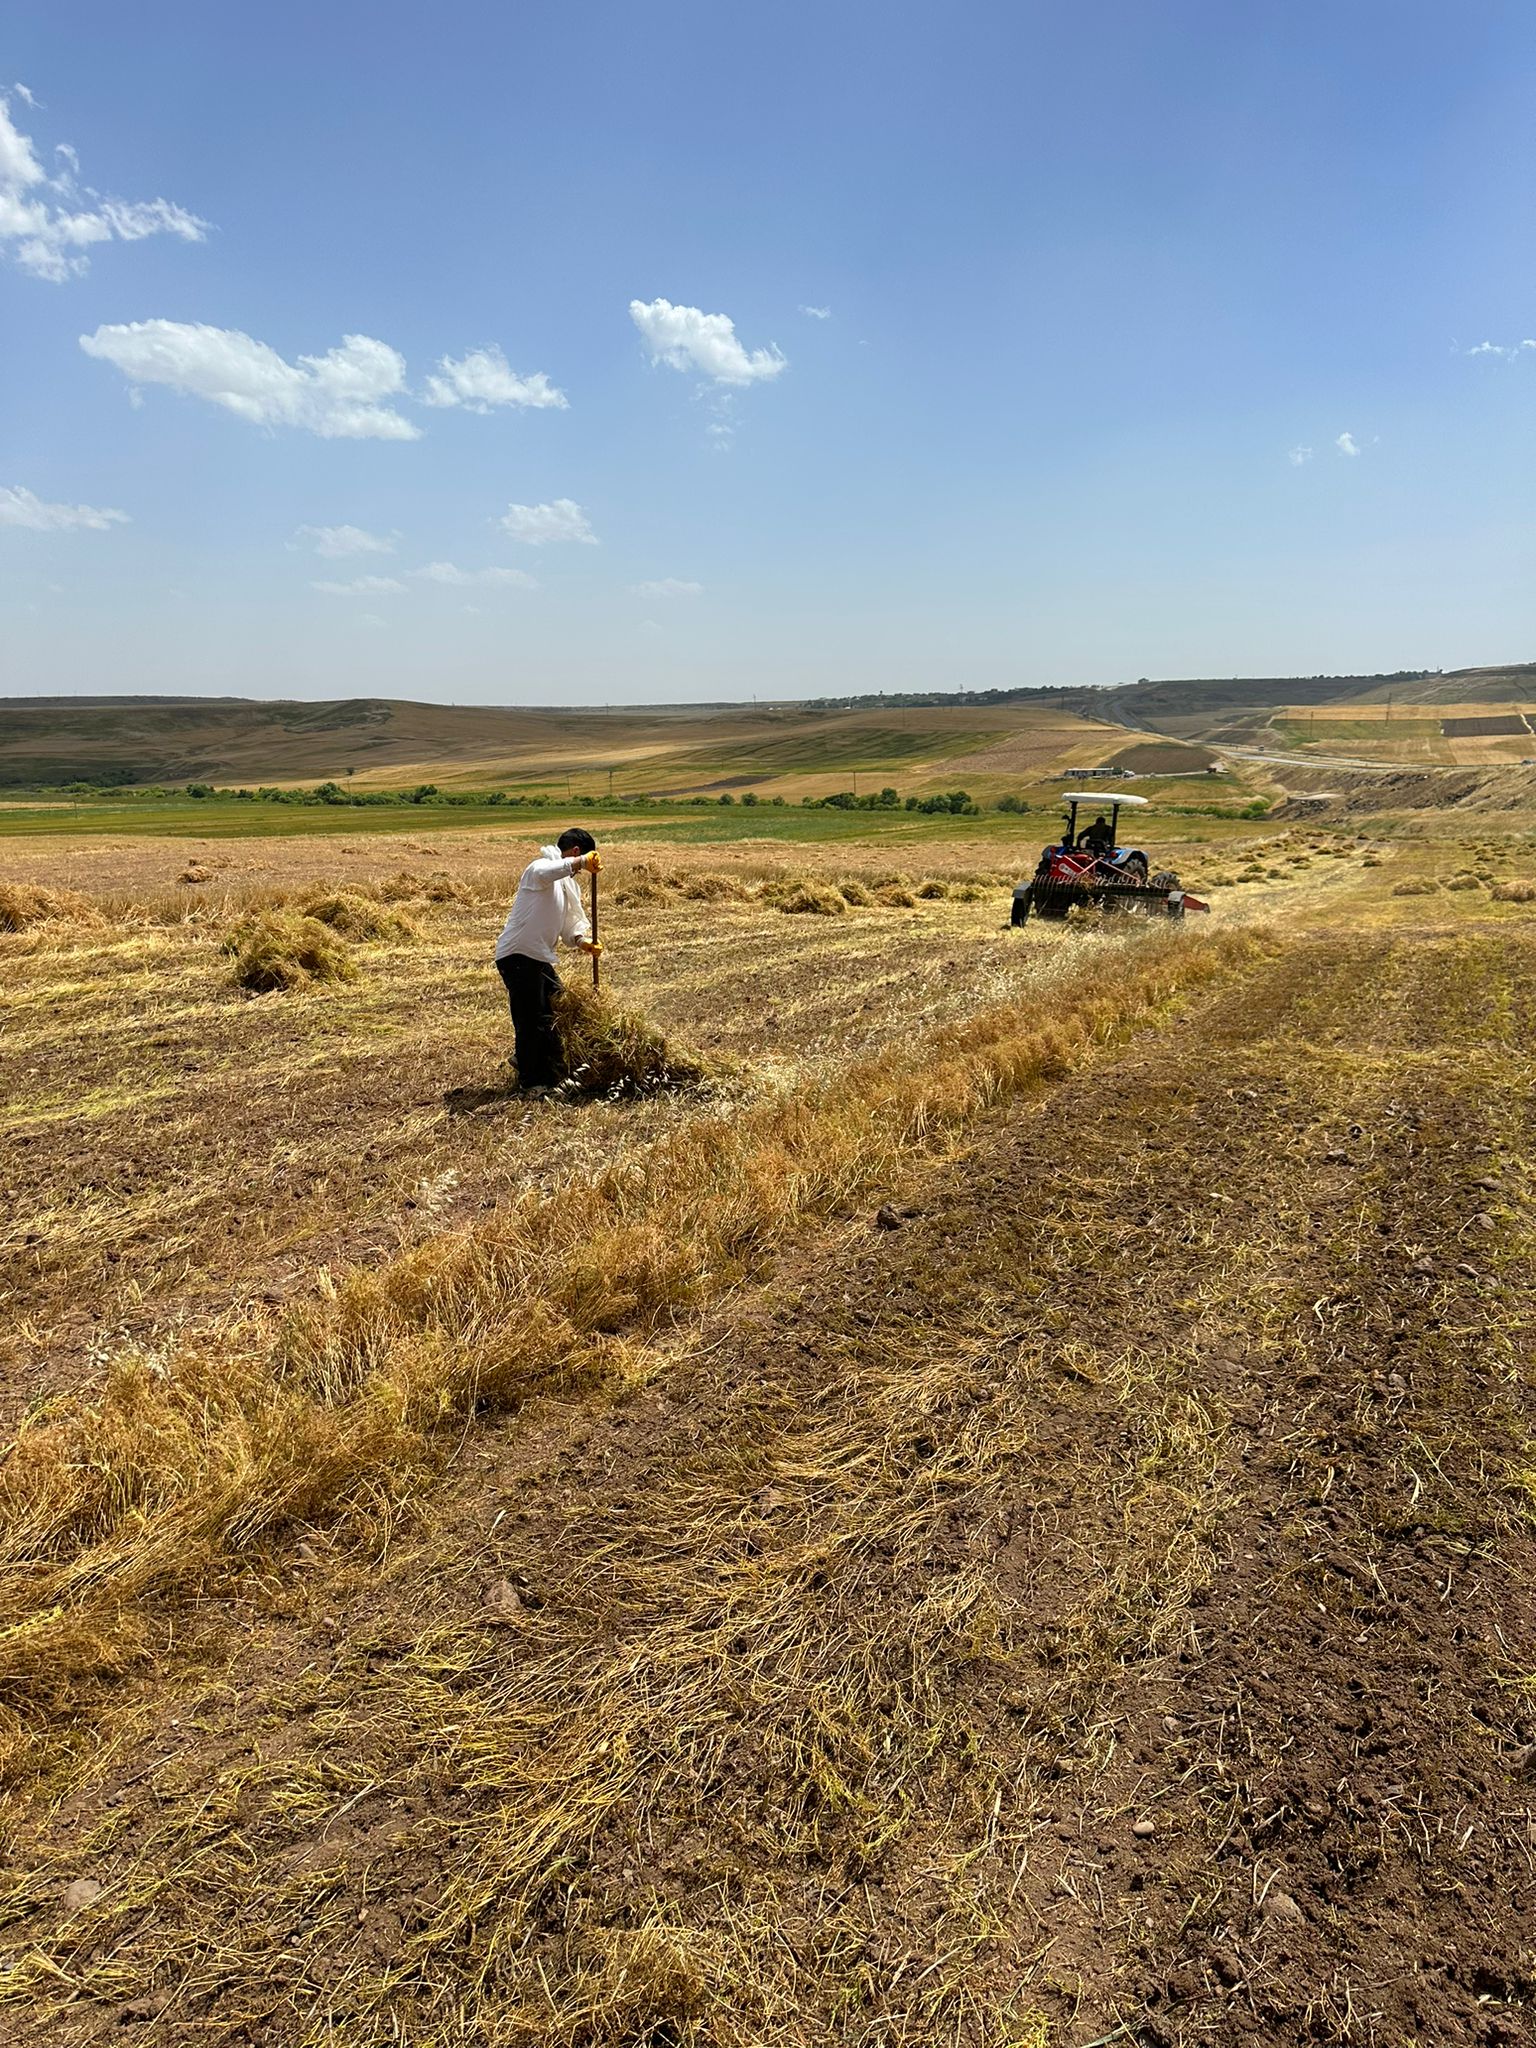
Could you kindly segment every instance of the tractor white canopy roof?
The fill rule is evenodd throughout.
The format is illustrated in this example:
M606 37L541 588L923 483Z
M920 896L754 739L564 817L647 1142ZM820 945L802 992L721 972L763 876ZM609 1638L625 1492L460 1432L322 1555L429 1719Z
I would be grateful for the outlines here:
M1150 799L1135 795L1100 790L1093 792L1063 792L1063 801L1084 804L1112 805L1142 807L1148 806Z

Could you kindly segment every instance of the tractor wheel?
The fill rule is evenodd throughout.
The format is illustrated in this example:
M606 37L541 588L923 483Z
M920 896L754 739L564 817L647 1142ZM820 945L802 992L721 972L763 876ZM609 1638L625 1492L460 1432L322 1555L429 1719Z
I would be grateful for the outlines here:
M1164 870L1150 876L1150 884L1154 887L1176 890L1180 887L1179 878L1175 872Z
M1134 877L1143 885L1148 879L1148 869L1145 857L1138 853L1129 856L1124 864L1126 874Z

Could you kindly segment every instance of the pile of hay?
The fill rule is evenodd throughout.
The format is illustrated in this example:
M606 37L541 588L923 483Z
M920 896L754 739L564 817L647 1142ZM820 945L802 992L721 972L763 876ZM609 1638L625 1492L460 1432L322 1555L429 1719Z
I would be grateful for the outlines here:
M569 1093L591 1096L628 1097L699 1085L706 1076L701 1063L671 1047L664 1035L635 1012L620 1007L608 995L579 983L565 986L555 999L555 1014L565 1060L566 1077L561 1087Z
M1403 897L1424 895L1434 893L1439 889L1439 882L1430 878L1412 878L1396 883L1391 892L1394 897Z
M436 903L450 903L469 904L475 901L474 892L468 885L441 871L423 877L403 870L395 876L378 885L375 893L382 902L421 900Z
M669 905L674 899L672 893L665 883L647 879L642 879L631 883L617 893L615 899L617 905L623 907L648 907Z
M336 931L312 917L285 911L267 911L236 925L224 942L222 950L233 957L232 981L251 993L289 991L316 983L347 982L356 979L357 969L349 944Z
M848 906L840 890L806 877L790 877L764 883L761 893L762 900L785 914L845 915Z
M706 872L683 877L674 884L680 896L686 901L699 902L750 901L752 892L739 878L714 872Z
M56 891L30 884L0 884L0 932L19 932L37 924L58 922L99 927L107 921L88 899L74 891Z
M353 942L386 941L406 942L419 936L418 927L407 915L350 888L309 895L299 904L302 914L325 925Z
M1521 878L1497 884L1492 891L1493 900L1501 902L1525 903L1536 900L1536 881Z

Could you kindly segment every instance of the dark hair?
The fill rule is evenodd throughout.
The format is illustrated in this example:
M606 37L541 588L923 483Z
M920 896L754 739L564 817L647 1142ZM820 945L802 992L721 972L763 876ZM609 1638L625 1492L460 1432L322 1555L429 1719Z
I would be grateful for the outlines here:
M586 854L595 850L595 841L591 833L581 828L569 828L560 835L556 843L559 852L565 855L576 853Z

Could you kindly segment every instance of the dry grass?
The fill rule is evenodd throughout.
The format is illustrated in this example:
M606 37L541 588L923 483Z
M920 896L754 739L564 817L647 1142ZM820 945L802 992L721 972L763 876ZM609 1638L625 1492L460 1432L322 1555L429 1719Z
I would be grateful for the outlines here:
M997 1099L1067 1070L1117 1027L1248 956L1251 940L1178 943L1160 935L1124 945L1113 987L1098 986L1101 961L1068 960L1047 998L990 1011L945 1028L897 1056L858 1064L805 1091L690 1121L637 1157L597 1175L585 1199L524 1197L467 1229L444 1232L386 1262L344 1275L289 1314L273 1338L255 1325L115 1365L102 1398L65 1401L25 1425L0 1473L0 1680L25 1707L11 1735L34 1713L56 1711L80 1676L114 1667L134 1638L127 1612L148 1595L197 1581L284 1527L408 1490L474 1412L516 1405L540 1386L580 1384L617 1368L612 1339L641 1340L759 1267L797 1226L858 1201Z
M297 990L315 984L346 982L356 979L358 969L347 941L327 924L311 916L271 910L238 924L224 941L221 950L232 957L231 979L238 987L252 994Z
M0 932L21 932L39 924L57 923L91 927L105 922L100 912L79 892L54 890L40 885L0 883Z
M505 1046L487 963L491 919L424 902L419 942L342 1004L244 1005L217 988L216 938L160 928L9 959L4 1071L36 1137L81 1107L46 1094L58 1050L131 1026L140 1095L162 1039L215 1069L153 1140L179 1167L221 1104L269 1078L328 1131L312 1165L332 1205L358 1202L347 1155L397 1123L394 1202L348 1257L296 1239L296 1295L114 1349L104 1375L29 1415L0 1471L0 1697L17 1841L0 1980L30 2047L114 2033L146 1997L166 2038L261 2039L273 2048L590 2044L687 2048L1027 2048L1133 2034L1150 1984L1162 2037L1177 2042L1188 1990L1160 1991L1168 1928L1237 1946L1226 1824L1180 1826L1181 1803L1226 1793L1237 1827L1273 1826L1276 1803L1245 1721L1198 1693L1199 1756L1160 1728L1161 1686L1200 1684L1206 1663L1294 1588L1303 1615L1339 1503L1390 1424L1387 1368L1421 1369L1395 1299L1352 1336L1361 1296L1404 1263L1376 1227L1425 1233L1450 1274L1470 1189L1421 1183L1477 1156L1450 1096L1514 1111L1532 988L1506 971L1522 927L1472 891L1432 906L1469 936L1313 947L1208 928L998 936L955 886L908 917L781 917L756 873L722 893L661 883L610 956L670 1040L725 1030L751 1072L710 1095L450 1123L439 1090ZM1385 886L1360 905L1281 845L1265 851L1300 903L1386 916ZM1426 1362L1497 1343L1475 1298L1437 1322ZM388 1113L337 1069L366 1057L408 1075ZM1309 1424L1306 1410L1353 1364L1363 1359L1355 1418ZM1412 1483L1438 1502L1452 1418L1435 1411ZM645 1024L599 1015L599 1037L642 1065L656 1055ZM63 1884L83 1871L107 1882L98 1902L62 1921ZM1407 1498L1396 1451L1381 1452L1382 1500ZM1371 1643L1350 1623L1350 1669L1371 1684ZM1248 1567L1258 1530L1285 1555ZM1198 1030L1170 1022L1203 990ZM93 1126L61 1121L84 1159ZM1129 1829L1155 1811L1151 1853Z
M326 925L346 939L355 942L405 942L419 938L419 928L408 916L359 890L320 891L301 899L299 907L304 916Z
M610 995L577 982L566 982L555 999L555 1011L565 1065L561 1093L619 1100L696 1086L706 1077L703 1064L670 1045L665 1035L634 1010L620 1005Z
M845 914L848 907L846 896L836 888L805 879L798 879L766 899L773 902L775 908L784 913L826 916Z
M456 903L468 904L476 901L476 892L470 884L461 878L439 871L423 876L409 871L402 871L378 884L371 892L387 903L407 901L440 904Z
M1353 1466L1383 1437L1382 1473L1402 1447L1373 1326L1350 1328L1380 1205L1413 1194L1401 1137L1369 1175L1321 1162L1322 1143L1357 1118L1380 1145L1434 1035L1459 1031L1488 962L1470 950L1436 986L1417 945L1235 957L1199 1027L1151 1037L1034 1114L978 1134L950 1170L918 1175L920 1217L891 1234L841 1225L759 1305L746 1296L699 1331L696 1358L651 1354L643 1396L467 1446L424 1514L351 1560L311 1530L322 1561L297 1573L263 1559L251 1646L195 1682L125 1680L142 1697L143 1729L117 1735L100 1784L45 1824L48 1850L11 1894L22 1935L0 1988L66 2042L75 2023L108 2031L145 1992L169 2000L164 2026L297 2048L332 2042L584 2043L1005 2048L1153 2034L1179 2044L1218 2039L1232 2008L1203 1956L1258 1957L1271 2001L1287 1982L1253 1903L1272 1867L1308 1855L1310 1823L1276 1837L1274 1782L1292 1784L1308 1753L1288 1727L1272 1754L1262 1716L1286 1662L1241 1636L1235 1711L1220 1690L1233 1636L1320 1614L1319 1555L1360 1501L1328 1415L1308 1421L1324 1365L1341 1378ZM1297 1712L1356 1724L1383 1652L1365 1611L1336 1619L1352 1695L1309 1659ZM1093 999L1088 963L1133 974L1172 949L1093 946L1060 949L1059 1003ZM1333 1951L1373 1926L1383 1892L1420 1886L1418 1849L1388 1860L1364 1913L1324 1925ZM65 1876L98 1869L108 1889L72 1923L56 1910ZM1374 992L1369 1039L1334 1042L1363 968ZM1361 1201L1359 1236L1318 1215L1319 1176ZM1380 1853L1374 1810L1348 1840L1365 1887ZM1234 1828L1266 1822L1266 1863L1227 1855ZM1445 1486L1443 1432L1413 1468L1430 1496ZM1477 1787L1453 1773L1445 1812L1492 1813ZM1439 1186L1407 1218L1413 1233L1448 1206ZM1288 2007L1267 2038L1306 2038ZM1485 1913L1449 1887L1449 1914Z

